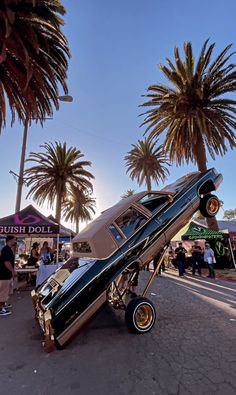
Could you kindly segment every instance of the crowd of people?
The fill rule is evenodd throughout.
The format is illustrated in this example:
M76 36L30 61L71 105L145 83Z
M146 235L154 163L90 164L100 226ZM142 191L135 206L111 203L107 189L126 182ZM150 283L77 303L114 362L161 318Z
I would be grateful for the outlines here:
M41 261L45 264L49 264L53 261L54 257L53 251L52 250L49 246L47 241L44 241L42 246L41 249L39 249L40 243L34 242L32 246L30 256L27 261L27 266L37 266L38 262Z
M157 275L165 271L166 263L169 267L173 266L178 269L180 278L186 274L186 267L189 266L189 259L191 263L192 275L195 277L196 271L200 277L202 274L202 267L208 267L209 273L207 277L211 278L215 278L215 268L214 268L216 261L214 252L209 243L205 242L204 248L198 241L195 241L189 251L187 251L182 242L179 242L177 247L174 249L171 245L165 252L165 256L159 268ZM158 264L158 262L164 250L163 250L153 258L153 269L155 270ZM149 270L150 263L146 266L146 270Z
M192 246L190 251L186 250L181 241L178 245L175 249L170 245L166 250L162 249L154 258L152 262L153 270L156 271L156 276L160 276L166 269L166 265L174 267L178 269L179 275L181 277L186 276L187 258L191 258L191 267L193 277L197 271L199 276L202 276L202 270L203 266L208 268L209 271L208 278L215 278L215 265L216 261L214 252L209 243L206 241L204 247L201 247L201 243L195 241ZM131 296L131 298L137 296L136 292L140 271L139 265L137 264L131 264L122 274L119 286L121 292L127 285L127 280L129 283L129 288L128 292ZM150 271L150 262L144 268L144 270ZM128 280L130 274L131 280ZM162 260L162 254L164 255ZM159 264L161 258L161 264Z
M11 310L12 306L8 301L10 296L13 292L14 285L13 287L14 278L17 277L17 273L15 269L15 255L17 243L16 237L10 235L6 237L6 243L0 252L0 316L7 316L11 314ZM49 245L47 241L44 241L40 249L40 243L36 242L33 243L31 249L30 253L27 259L25 259L25 254L20 261L21 262L19 267L23 268L26 267L33 267L37 268L41 264L45 265L53 263L56 259L57 251L52 249ZM60 257L62 260L67 259L69 255L68 251L65 251L64 255L60 252ZM32 281L32 274L28 273L28 282Z
M58 255L57 254L57 250L50 247L47 241L44 241L42 246L40 249L40 243L36 242L33 243L31 249L30 254L26 259L24 254L19 256L23 258L20 264L21 267L25 266L36 267L40 264L44 264L45 265L49 264L54 263L57 261L61 262L69 258L70 254L68 250L66 249L62 249L62 245L59 244L59 248Z
M17 275L15 268L15 252L17 241L15 237L10 235L6 237L6 245L2 248L0 256L0 316L6 316L11 314L11 304L8 303L9 296L13 291L13 280ZM203 266L208 267L209 273L207 277L211 278L215 278L215 270L214 265L216 262L214 252L209 243L205 242L204 248L198 241L194 242L190 251L191 259L192 275L195 276L196 272L201 276ZM46 265L54 262L55 258L55 252L49 246L47 241L44 241L41 248L39 242L34 242L31 249L30 255L25 263L27 266L36 267L40 263ZM164 252L167 257L167 261L172 263L178 270L180 278L186 275L186 258L187 252L182 242L178 242L178 247L174 249L171 246ZM140 268L136 268L129 267L122 275L121 285L123 288L130 270L135 272L132 281L130 292L132 297L136 296L135 289L137 287ZM164 251L162 251L153 260L154 271L156 269L160 258ZM165 271L165 259L163 259L158 271L157 275L161 275L161 271ZM149 265L147 265L147 270L149 269ZM66 255L64 258L67 259Z
M214 265L216 262L215 255L213 250L208 242L205 242L205 246L206 247L202 248L198 241L195 241L191 249L190 254L191 252L191 257L192 275L195 276L196 270L201 277L202 273L202 269L203 265L208 267L209 273L207 277L211 278L215 278L215 270ZM180 278L186 274L186 258L187 250L183 246L181 241L178 246L175 250L176 260L176 264L178 268Z

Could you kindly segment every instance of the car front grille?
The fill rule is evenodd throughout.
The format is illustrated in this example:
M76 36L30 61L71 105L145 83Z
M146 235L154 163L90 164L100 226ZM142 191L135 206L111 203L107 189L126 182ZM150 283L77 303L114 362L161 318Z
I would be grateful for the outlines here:
M43 332L45 332L45 328L44 315L43 311L39 309L38 314L38 321Z

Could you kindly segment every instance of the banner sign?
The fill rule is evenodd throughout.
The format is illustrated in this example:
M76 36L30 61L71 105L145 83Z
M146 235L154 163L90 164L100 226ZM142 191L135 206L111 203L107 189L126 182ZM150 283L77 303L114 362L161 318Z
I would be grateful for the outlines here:
M0 219L0 234L5 235L9 234L14 235L20 235L24 234L31 235L46 235L57 234L60 232L60 228L58 224L40 214L33 206L29 206L20 212L12 215L6 218Z
M50 226L0 226L0 234L12 234L10 235L19 234L49 234L58 233Z
M223 233L206 228L202 228L202 227L196 225L190 224L189 228L185 234L183 235L182 236L182 240L197 240L204 239L211 240L209 239L216 240L225 240L223 239L227 237L227 234L223 234Z

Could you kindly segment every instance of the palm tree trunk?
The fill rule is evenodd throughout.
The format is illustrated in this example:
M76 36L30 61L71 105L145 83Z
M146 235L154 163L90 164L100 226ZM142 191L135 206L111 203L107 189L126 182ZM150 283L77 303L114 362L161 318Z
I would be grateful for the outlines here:
M55 216L58 223L60 224L61 218L61 214L62 198L60 192L57 196L56 201L56 214Z
M149 192L151 191L151 181L150 177L147 176L146 179L146 184L148 193Z
M80 233L79 232L79 219L76 219L76 234Z
M195 158L199 172L203 172L207 170L207 161L205 147L203 139L201 134L199 132L198 139L198 140L193 149L194 158Z
M198 170L201 172L203 172L207 170L207 161L205 147L203 139L201 134L199 132L198 140L194 147L193 151L195 159L196 159ZM217 230L218 232L219 228L216 217L212 217L214 218L206 218L207 225L209 229L216 230Z
M23 140L22 145L21 153L20 166L18 182L17 189L16 205L15 210L16 214L20 210L22 193L22 190L24 182L24 174L25 158L26 152L27 138L29 125L29 121L28 118L26 118L24 126Z

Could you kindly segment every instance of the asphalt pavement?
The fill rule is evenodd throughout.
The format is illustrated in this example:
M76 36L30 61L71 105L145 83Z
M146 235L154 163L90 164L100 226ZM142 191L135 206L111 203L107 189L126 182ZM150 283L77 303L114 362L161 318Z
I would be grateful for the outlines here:
M179 278L175 270L169 270L164 274L156 278L148 295L155 305L157 312L157 321L152 331L144 335L134 335L128 332L124 319L124 313L107 307L93 320L87 329L69 344L65 349L46 354L41 346L42 334L34 317L29 291L16 292L12 297L13 315L0 318L0 395L70 395L74 394L89 395L125 395L155 394L162 395L177 394L181 395L196 394L236 395L236 283L190 276ZM142 271L140 285L144 286L150 273Z

